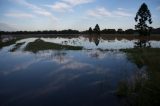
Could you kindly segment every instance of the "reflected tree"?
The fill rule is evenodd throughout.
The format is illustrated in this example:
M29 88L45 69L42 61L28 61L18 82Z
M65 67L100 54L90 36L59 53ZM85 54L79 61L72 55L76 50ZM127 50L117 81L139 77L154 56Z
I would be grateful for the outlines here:
M98 46L101 39L101 38L98 34L94 34L94 36L92 33L89 37L89 41L92 42L94 42L96 46Z
M96 46L98 46L100 41L100 36L96 35L95 36L93 39Z
M100 28L98 24L96 24L95 28L92 30L91 26L89 29L89 35L90 33L89 40L90 42L94 42L96 46L98 46L100 41Z
M150 48L151 46L151 45L149 41L150 40L144 39L139 39L136 43L135 41L135 46L133 47L138 48L147 48L145 47Z
M148 26L147 23L148 22L150 24L152 24L152 20L150 10L149 10L147 5L144 3L143 3L139 9L136 15L135 20L137 23L137 25L135 25L135 29L139 31L140 36L144 35L147 36L148 35L149 37L150 34L150 30L151 32L152 27Z

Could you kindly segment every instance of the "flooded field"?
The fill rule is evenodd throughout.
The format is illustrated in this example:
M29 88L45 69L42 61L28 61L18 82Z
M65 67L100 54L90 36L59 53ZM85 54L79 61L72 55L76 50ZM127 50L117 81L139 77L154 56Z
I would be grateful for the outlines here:
M130 56L126 50L139 49L155 49L159 51L160 45L160 40L138 39L128 39L130 40L124 38L120 39L116 38L112 39L104 39L101 37L84 37L80 36L75 38L59 37L53 38L35 37L20 39L13 39L10 41L4 40L1 42L0 57L0 105L5 106L38 106L42 105L51 106L117 106L129 105L133 103L139 103L135 98L139 96L136 90L138 89L148 80L150 79L150 73L146 70L150 69L148 65L144 63L139 65L136 60L132 60ZM157 93L154 89L156 95L155 100L159 98L159 85L157 88ZM159 55L154 55L158 57L158 60L155 64L158 68L154 69L157 70L159 69ZM137 89L137 83L140 84ZM157 85L159 84L157 81Z

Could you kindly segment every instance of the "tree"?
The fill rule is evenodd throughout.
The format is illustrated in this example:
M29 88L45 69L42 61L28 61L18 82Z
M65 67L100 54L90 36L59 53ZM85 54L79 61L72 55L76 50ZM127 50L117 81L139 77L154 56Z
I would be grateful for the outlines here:
M117 32L118 34L122 34L124 32L123 29L118 29Z
M152 24L152 20L150 10L149 10L147 5L144 3L143 3L139 9L136 15L135 20L135 21L139 23L136 25L135 24L135 29L139 31L139 33L141 36L144 35L149 35L152 27L150 27L147 25L147 21L149 24Z
M2 32L0 30L0 39L1 41L1 36Z
M100 28L98 24L97 23L94 29L94 31L96 34L100 34Z
M93 30L92 29L90 26L89 31L90 36L91 35Z
M129 34L134 34L135 31L132 29L128 29L124 31L126 32L124 33Z

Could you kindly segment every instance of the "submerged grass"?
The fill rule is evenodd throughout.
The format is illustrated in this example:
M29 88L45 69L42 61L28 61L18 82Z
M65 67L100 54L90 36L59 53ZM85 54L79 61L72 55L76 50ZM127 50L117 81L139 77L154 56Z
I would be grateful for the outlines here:
M76 46L64 45L54 43L46 42L40 39L38 39L33 42L28 43L24 50L26 51L30 51L35 53L42 50L64 50L62 49L69 50L81 50L84 48L80 46Z
M120 51L126 52L130 60L137 64L137 65L140 69L143 66L147 66L147 70L146 70L148 75L148 79L144 81L144 80L140 79L142 78L136 80L135 83L134 87L127 87L127 83L125 84L120 84L120 85L117 91L117 95L120 96L124 97L125 96L128 100L128 97L131 104L131 105L138 106L155 106L160 105L160 68L160 49L158 48L135 48L133 49L124 49Z
M20 42L22 43L16 43L14 47L9 51L14 52L22 46L25 42Z
M0 49L6 46L9 46L13 44L18 40L15 39L5 42L0 41Z
M123 49L122 51L126 52L131 60L135 62L139 67L142 67L144 65L148 66L149 70L156 71L156 72L159 71L160 73L160 49L158 48L135 48L133 49Z
M14 44L19 40L24 39L21 37L16 38L18 37L11 39L5 42L2 41L2 39L0 39L0 49L2 49L4 47L9 46Z

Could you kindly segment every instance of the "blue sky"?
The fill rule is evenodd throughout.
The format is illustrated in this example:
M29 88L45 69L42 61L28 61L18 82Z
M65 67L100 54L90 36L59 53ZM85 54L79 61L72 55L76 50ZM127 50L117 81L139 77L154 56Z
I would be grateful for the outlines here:
M156 28L156 27L160 27L160 0L0 0L0 30L9 31L14 31L25 30L29 31L40 30L59 30L68 29L85 30L89 28L90 26L93 27L97 24L99 24L101 28L101 29L108 28L114 28L116 29L121 28L123 29L134 28L135 23L134 19L135 15L139 8L142 3L145 2L148 6L152 14L153 22L152 26Z

